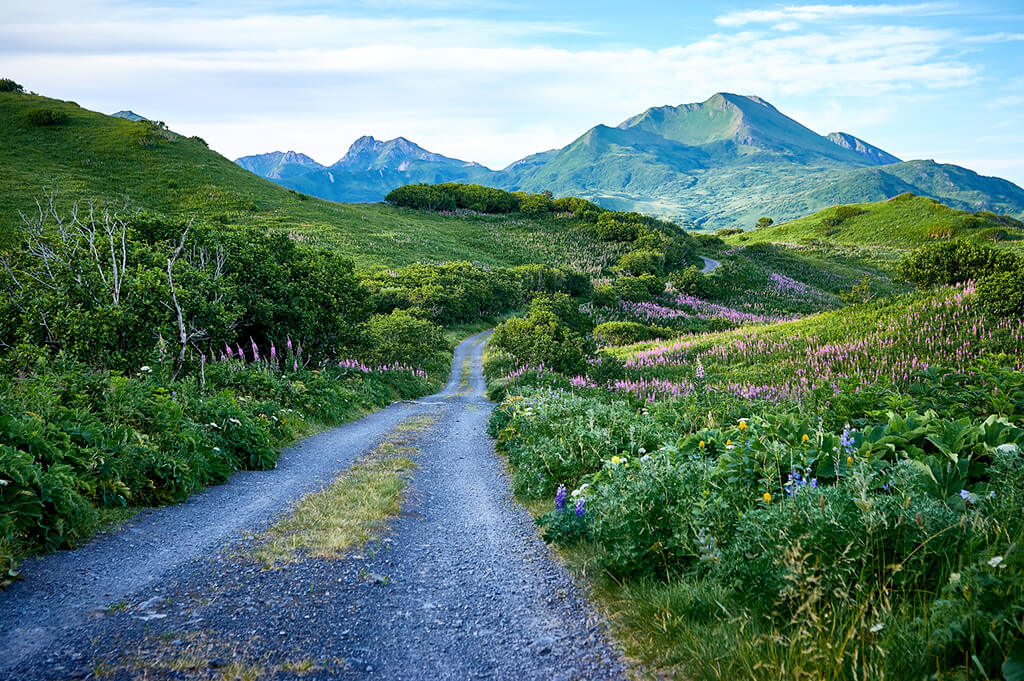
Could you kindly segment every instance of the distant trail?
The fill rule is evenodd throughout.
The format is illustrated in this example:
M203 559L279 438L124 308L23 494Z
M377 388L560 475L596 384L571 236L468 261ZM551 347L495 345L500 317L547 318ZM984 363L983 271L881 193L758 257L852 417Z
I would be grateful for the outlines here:
M704 263L704 268L700 271L705 274L709 273L713 271L721 266L721 262L704 256L697 256L701 258Z
M285 671L294 659L315 664L303 679L544 679L616 679L624 677L624 665L606 637L603 623L537 535L530 515L512 499L506 474L485 429L493 404L486 399L481 367L485 333L466 340L457 347L449 380L443 391L415 402L401 403L308 439L283 453L277 470L241 473L180 505L153 510L79 549L25 562L25 580L0 593L0 679L43 679L84 676L100 661L116 669L128 658L142 660L148 678L179 678L165 667L145 668L164 655L176 655L197 639L231 647L207 653L228 659L262 659L268 667L264 678L295 678ZM260 529L303 494L320 486L373 448L404 420L427 415L435 420L421 438L409 498L381 547L340 561L307 560L268 572L224 549L246 547L242 533Z

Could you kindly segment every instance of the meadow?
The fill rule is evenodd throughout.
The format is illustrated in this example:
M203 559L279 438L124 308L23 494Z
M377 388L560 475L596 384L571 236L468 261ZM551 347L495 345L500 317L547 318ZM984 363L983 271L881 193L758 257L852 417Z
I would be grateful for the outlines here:
M962 280L944 254L953 249L928 246L904 257L905 266L875 269L875 280L856 282L858 272L822 267L812 274L808 253L755 246L723 256L754 271L741 284L743 297L731 290L737 276L724 266L705 278L701 295L666 292L656 300L617 308L639 321L678 326L674 338L601 348L604 314L584 305L591 318L573 333L582 358L573 365L559 356L525 356L513 334L530 330L525 324L497 330L485 370L497 407L489 427L512 468L514 492L534 512L545 536L580 574L590 578L627 651L656 677L723 679L1016 678L1021 672L1020 649L1024 627L1024 523L1021 519L1024 394L1024 324L1019 310L1005 315L987 292L1002 275L975 270L981 283ZM698 329L688 323L696 316L723 327ZM950 266L945 281L933 282L938 265ZM807 272L793 266L777 267L794 257ZM569 329L581 322L568 316L561 322ZM885 257L860 261L880 266Z

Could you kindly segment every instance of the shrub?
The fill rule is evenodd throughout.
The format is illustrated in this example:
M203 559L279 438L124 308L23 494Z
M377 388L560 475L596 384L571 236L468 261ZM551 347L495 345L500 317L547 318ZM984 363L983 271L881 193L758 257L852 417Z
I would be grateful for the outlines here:
M19 93L24 93L24 88L13 80L8 78L0 78L0 92Z
M617 456L606 463L586 491L588 535L602 548L596 559L596 565L614 578L652 576L667 579L700 555L696 533L702 493L707 488L710 469L706 461L696 458L677 463L667 451L651 455Z
M1011 253L963 240L958 240L941 243L930 244L917 248L903 259L898 266L897 273L902 280L915 284L920 288L928 288L938 285L946 285L979 280L984 277L997 272L1009 272L1019 267L1020 259Z
M652 274L647 273L637 276L620 276L613 281L612 286L617 298L630 301L639 302L649 300L663 293L665 288L665 281Z
M644 325L636 322L616 321L602 323L596 327L593 332L596 341L601 344L613 346L630 345L638 342L659 339L670 339L676 334L671 328Z
M30 124L38 126L57 126L64 125L68 120L68 116L66 112L49 109L38 108L29 110L26 114L26 118Z
M617 267L621 272L634 276L645 274L658 275L663 272L666 258L664 253L660 251L647 249L629 251L618 260Z
M992 314L1002 317L1008 317L1013 316L1024 317L1024 261L1017 268L1009 271L996 272L980 279L977 285L977 292L978 300L985 310Z
M522 363L536 367L541 365L557 371L572 374L582 374L586 365L585 360L594 350L593 340L588 334L590 327L589 319L579 311L577 304L562 293L552 296L540 296L531 303L528 315L524 318L515 318L507 321L497 327L491 341L494 347L506 351Z
M710 296L713 287L705 275L695 266L690 266L680 272L675 272L670 275L669 279L673 286L678 292L702 298Z
M397 310L385 315L374 315L367 324L367 338L372 361L382 364L398 363L427 364L438 363L443 357L447 344L444 338L443 329L427 319L417 316L406 310Z

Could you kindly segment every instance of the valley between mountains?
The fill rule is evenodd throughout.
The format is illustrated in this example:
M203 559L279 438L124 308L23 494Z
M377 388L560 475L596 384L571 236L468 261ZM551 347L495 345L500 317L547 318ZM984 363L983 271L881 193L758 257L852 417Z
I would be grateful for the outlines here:
M497 171L427 152L407 141L362 139L339 165L324 168L297 152L232 162L193 137L126 110L107 116L0 79L0 565L0 679L671 679L703 680L1024 679L1024 202L1015 184L928 161L902 161L850 134L817 135L757 97L720 94L700 103L657 108Z

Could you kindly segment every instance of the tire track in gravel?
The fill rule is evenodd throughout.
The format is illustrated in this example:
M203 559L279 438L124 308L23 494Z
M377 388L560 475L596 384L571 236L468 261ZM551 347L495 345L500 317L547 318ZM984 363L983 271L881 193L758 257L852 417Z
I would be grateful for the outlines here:
M155 510L79 549L25 562L25 580L0 593L0 678L21 679L98 678L225 678L229 664L251 664L261 678L294 678L313 679L615 679L624 677L624 664L606 635L606 628L569 575L537 537L531 517L511 496L507 477L485 430L493 404L486 399L481 367L486 332L463 341L456 350L448 383L440 393L414 402L398 403L358 421L312 437L283 453L275 471L237 474L225 485L205 491L182 505ZM380 542L344 560L307 560L269 571L237 555L251 540L241 534L262 529L302 494L315 490L379 444L397 425L425 414L436 420L419 438L416 470L403 511ZM112 610L106 606L120 601L133 606Z

